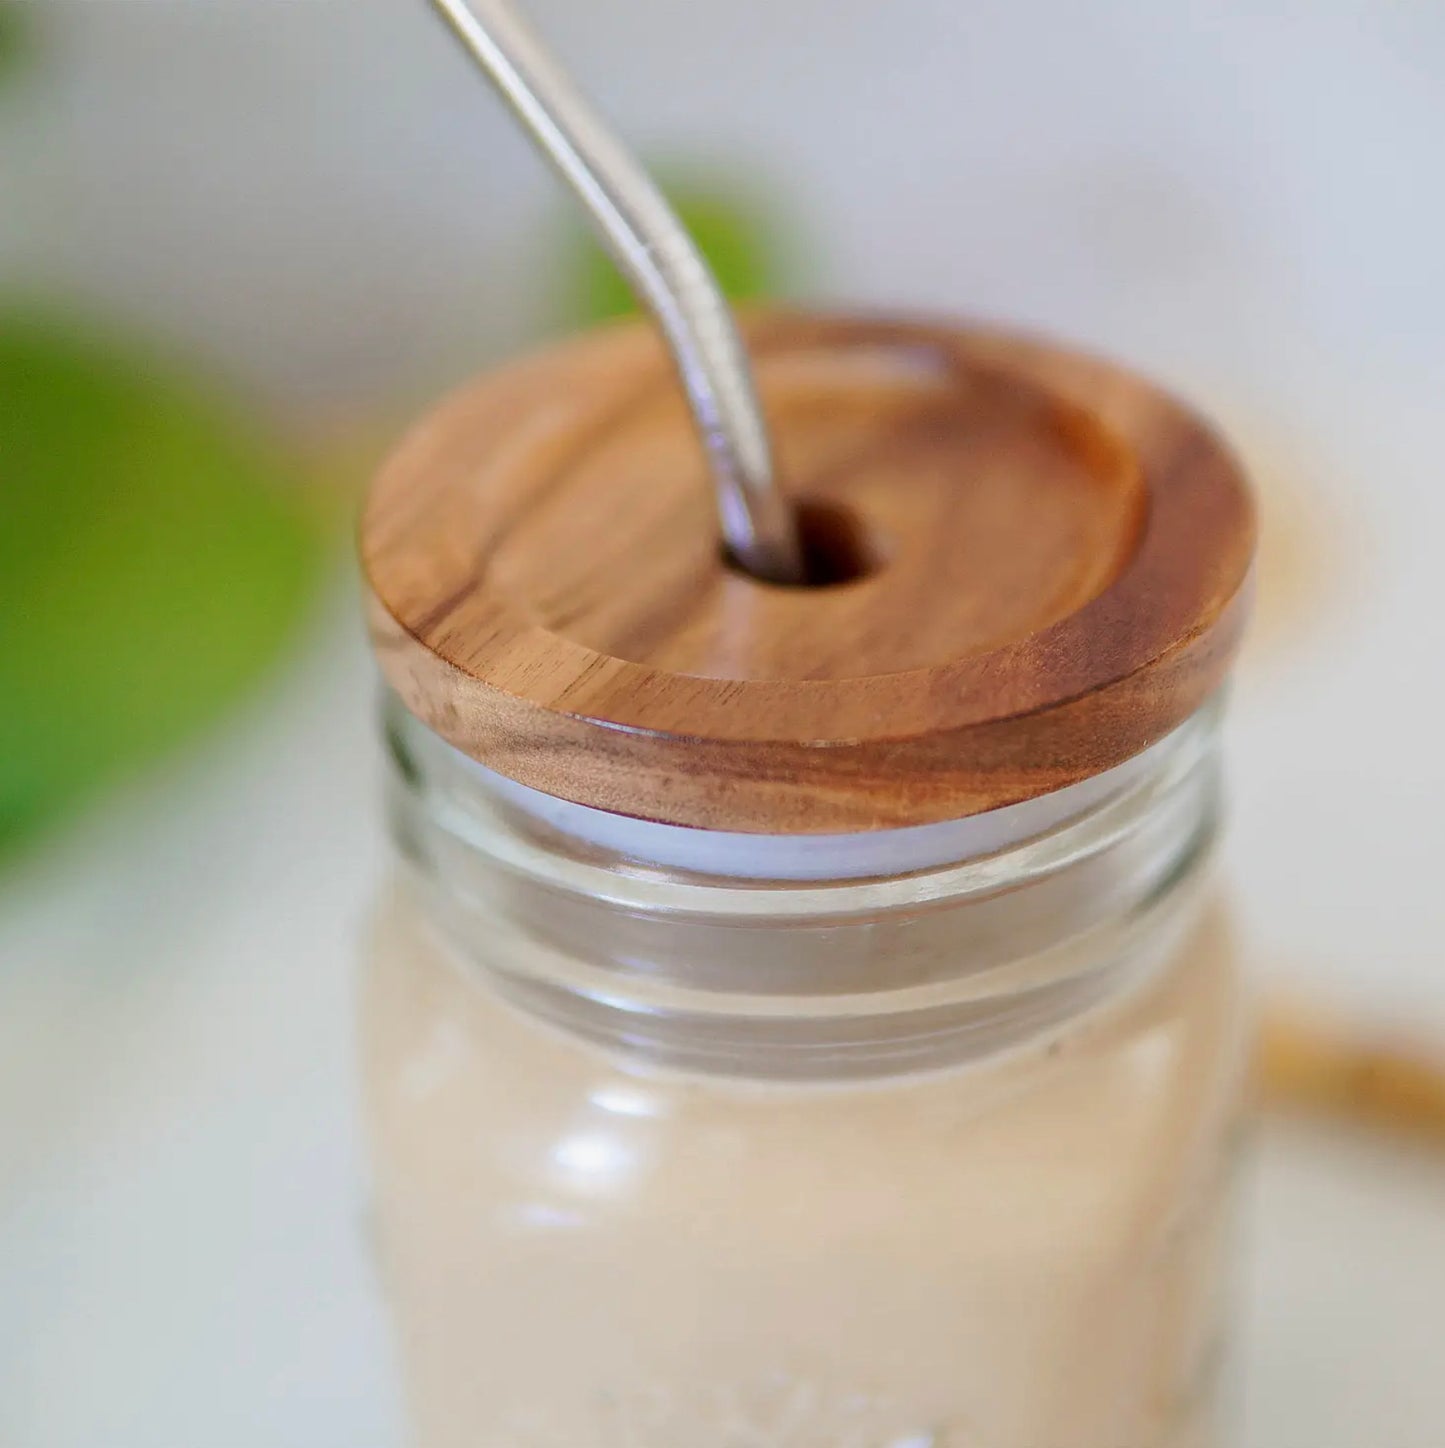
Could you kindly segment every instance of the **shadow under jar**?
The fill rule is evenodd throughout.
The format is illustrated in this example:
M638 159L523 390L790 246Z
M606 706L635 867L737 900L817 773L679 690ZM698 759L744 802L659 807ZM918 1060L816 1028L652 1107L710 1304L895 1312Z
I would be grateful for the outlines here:
M750 333L788 484L861 532L869 565L833 587L783 588L739 577L710 542L706 490L659 348L642 329L610 330L521 364L460 393L416 430L377 482L362 530L378 655L387 674L392 816L401 859L365 976L363 1050L380 1250L421 1448L1195 1448L1210 1441L1228 1181L1242 1069L1245 1016L1226 921L1205 877L1217 814L1219 692L1242 624L1253 538L1248 496L1226 452L1191 415L1127 373L1032 341L922 324L769 316Z

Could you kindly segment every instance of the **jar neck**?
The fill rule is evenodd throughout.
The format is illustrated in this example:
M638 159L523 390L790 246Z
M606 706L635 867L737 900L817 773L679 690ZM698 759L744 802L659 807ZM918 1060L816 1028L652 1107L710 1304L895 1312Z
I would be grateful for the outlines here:
M451 748L391 701L387 709L392 827L417 880L426 920L462 962L480 970L516 1005L599 1046L660 1066L711 1073L801 1080L867 1076L938 1068L1054 1033L1162 966L1194 919L1199 869L1215 831L1218 794L1218 705L1212 704L1103 788L1078 793L1073 810L1031 813L1025 821L1048 826L998 848L1001 811L959 824L989 851L901 873L832 879L721 876L623 853L616 838L577 828L567 809L540 808ZM828 843L802 837L790 842L796 858L830 856ZM888 860L898 830L871 836L874 861ZM696 859L714 841L682 840L684 857Z

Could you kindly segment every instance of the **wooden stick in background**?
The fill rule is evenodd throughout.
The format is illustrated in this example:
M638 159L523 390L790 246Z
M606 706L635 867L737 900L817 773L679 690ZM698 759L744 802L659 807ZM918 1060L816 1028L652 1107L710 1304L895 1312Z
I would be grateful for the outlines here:
M1342 1018L1333 1018L1307 1006L1282 1001L1266 1012L1260 1036L1256 1066L1264 1107L1300 1110L1388 1129L1445 1145L1445 1048L1433 1053L1419 1042L1407 1042L1400 1035Z

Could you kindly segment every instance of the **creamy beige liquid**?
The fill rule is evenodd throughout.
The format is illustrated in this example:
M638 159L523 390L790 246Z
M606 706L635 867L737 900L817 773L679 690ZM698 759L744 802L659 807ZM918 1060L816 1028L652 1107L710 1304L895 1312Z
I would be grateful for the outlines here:
M1167 969L1041 1040L944 1071L862 1083L785 1085L651 1073L527 1018L431 936L405 893L387 913L364 989L364 1049L381 1257L402 1348L418 1448L1193 1448L1207 1441L1207 1384L1217 1323L1224 1194L1239 1072L1239 991L1220 915L1208 914Z

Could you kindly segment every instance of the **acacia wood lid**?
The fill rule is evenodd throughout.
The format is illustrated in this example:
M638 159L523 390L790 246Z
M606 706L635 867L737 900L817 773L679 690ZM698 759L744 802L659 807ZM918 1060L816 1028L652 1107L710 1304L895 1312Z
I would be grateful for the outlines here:
M702 828L794 834L872 830L958 818L1042 795L1123 762L1183 722L1224 680L1244 623L1254 543L1253 506L1236 461L1202 420L1149 384L1104 362L1014 334L917 322L769 313L745 325L786 493L800 508L820 584L792 587L760 582L732 568L720 551L704 459L663 347L649 326L628 324L587 335L478 379L448 399L413 430L376 478L360 529L374 643L383 671L408 708L452 744L498 772L557 797L623 814Z

